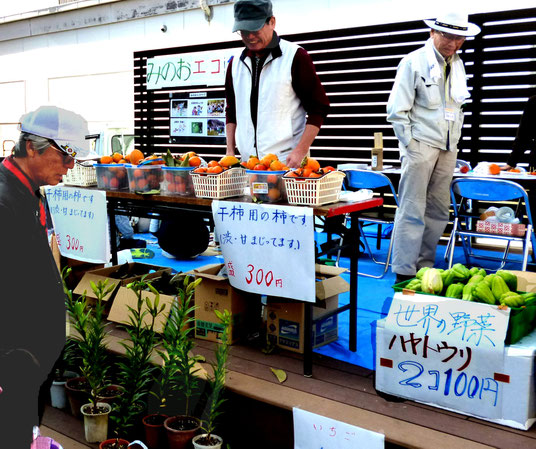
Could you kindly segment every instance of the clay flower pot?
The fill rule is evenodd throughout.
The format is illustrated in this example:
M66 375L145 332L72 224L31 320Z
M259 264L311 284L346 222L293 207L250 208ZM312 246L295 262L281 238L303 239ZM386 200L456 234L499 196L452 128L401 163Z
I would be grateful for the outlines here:
M145 434L145 443L149 449L158 449L166 446L166 431L164 427L164 422L169 416L162 414L152 414L144 417L142 421L144 426Z
M67 393L67 397L70 405L72 415L80 419L83 417L80 411L81 407L88 402L88 398L89 396L88 391L89 385L84 377L75 377L66 381L65 388Z
M169 449L185 449L191 447L191 442L193 438L198 432L201 426L200 420L191 416L179 415L177 416L169 417L164 422L164 426L166 430L168 441Z
M119 438L120 439L112 438L114 439L109 439L101 442L99 446L99 449L127 449L130 443L126 440Z

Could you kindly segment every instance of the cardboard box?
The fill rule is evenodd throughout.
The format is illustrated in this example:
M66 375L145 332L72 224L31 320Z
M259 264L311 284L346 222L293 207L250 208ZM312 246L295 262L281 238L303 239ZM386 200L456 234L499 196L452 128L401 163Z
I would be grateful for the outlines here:
M115 288L102 300L110 302L114 297L119 287L124 286L133 281L140 278L146 273L146 279L151 279L159 277L165 272L170 273L173 269L169 268L135 262L119 265L91 270L86 272L81 279L72 293L77 295L81 295L86 292L86 298L96 299L91 287L90 282L96 283L100 280L104 281L108 278L108 285L114 284Z
M523 224L519 224L503 223L486 221L478 220L477 225L476 231L479 232L493 234L513 236L524 237L526 230L526 226Z
M444 407L440 403L420 401L410 397L405 398L418 402L475 417L507 426L525 430L529 429L536 420L536 401L535 380L536 330L515 344L505 347L504 356L504 365L501 371L508 376L508 383L503 383L502 392L497 403L503 418L498 419L489 417L492 411L483 406L479 415L462 412L451 408ZM376 338L377 350L376 367L381 363L379 359L381 353L386 353L386 348L381 348L385 340L384 333L385 318L377 321L377 334ZM376 389L389 394L393 394L392 385L397 381L393 376L388 375L384 376L376 376Z
M245 320L247 308L247 299L244 293L230 285L227 278L222 276L218 276L219 271L223 266L223 264L211 264L196 269L189 273L197 277L201 277L204 280L195 288L195 305L197 306L195 312L195 334L196 338L217 342L221 341L222 326L215 315L214 310L218 310L222 312L225 309L229 310L232 315L232 322L230 332L230 344L235 342L245 333Z
M313 349L338 340L338 318L336 314L322 320L322 316L338 307L338 295L349 290L349 284L339 275L347 269L329 266L315 265L317 279L316 286L316 302L313 308L313 323ZM304 353L304 317L305 307L304 303L290 300L283 301L279 298L269 298L266 310L268 339L279 347L295 352Z
M131 325L130 318L130 307L137 309L137 297L134 291L126 287L121 286L118 290L108 315L108 320L122 324ZM164 304L164 310L158 315L154 325L154 331L158 333L163 333L166 325L175 296L160 294L159 303L160 307ZM141 298L149 298L154 305L155 294L150 291L144 291ZM144 324L149 328L152 318L147 312L143 319ZM148 310L145 303L141 312Z

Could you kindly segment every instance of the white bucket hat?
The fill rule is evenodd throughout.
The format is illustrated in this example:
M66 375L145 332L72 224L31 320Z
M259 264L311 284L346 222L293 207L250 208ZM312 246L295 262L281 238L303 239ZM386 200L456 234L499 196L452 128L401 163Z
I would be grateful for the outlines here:
M434 20L424 20L427 26L435 30L462 36L474 36L480 33L480 27L472 23L468 22L468 15L460 13L451 12L443 15Z
M49 139L53 140L61 150L77 159L84 159L88 157L90 152L89 147L89 143L84 136L89 134L87 121L81 116L74 112L53 106L42 106L37 109L24 115L20 119L19 130L25 132Z

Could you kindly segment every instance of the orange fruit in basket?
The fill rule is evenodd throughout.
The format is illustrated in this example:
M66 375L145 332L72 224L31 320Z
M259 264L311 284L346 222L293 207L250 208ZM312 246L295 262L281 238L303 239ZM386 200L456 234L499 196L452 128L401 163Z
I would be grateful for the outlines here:
M500 174L500 170L501 172L499 165L495 164L490 164L489 167L489 173L492 175L496 175Z
M309 169L313 172L317 172L320 168L320 166L319 162L312 158L306 156L302 161L301 166L302 168Z
M196 167L200 166L201 162L201 161L200 157L196 156L191 156L189 160L189 165L192 167Z
M214 160L212 160L208 162L207 166L210 167L218 166L219 165L218 161Z
M273 171L280 171L283 169L284 165L281 161L277 160L275 160L270 163L269 169Z
M102 156L100 159L100 163L103 164L109 164L113 163L113 158L110 156Z
M207 173L218 174L222 172L223 171L223 167L219 165L211 167L210 166L207 170Z
M199 167L194 170L193 169L193 173L206 173L207 171L207 167Z
M328 173L332 171L336 171L337 170L333 167L331 166L327 166L322 169L324 173Z
M262 163L258 163L253 167L253 171L254 170L266 171L267 169L266 165L265 165Z
M309 178L318 178L322 176L323 175L317 172L312 172L309 176Z
M310 176L313 172L313 170L309 168L303 168L302 171L301 176L304 177L310 177Z
M270 167L270 165L273 161L278 160L278 157L275 155L271 153L268 153L268 154L264 156L260 159L260 163L264 165L268 168Z
M193 151L189 151L180 156L180 160L183 162L188 154L189 158L197 157L197 154Z
M226 155L220 159L219 164L223 167L227 168L231 167L240 163L240 161L234 156L230 155Z
M143 154L140 150L134 149L127 155L129 157L130 163L135 164L133 165L138 165L140 161L144 159L144 155Z
M267 182L273 184L277 184L278 180L278 176L276 175L268 175L267 178Z
M123 158L122 154L117 152L114 152L112 156L114 162L119 163Z
M142 178L144 177L144 173L143 170L139 169L135 169L133 173L135 178Z
M246 168L252 170L254 169L255 165L256 165L260 162L257 156L250 156L247 162L246 163Z
M119 181L116 177L110 179L110 188L114 190L117 190L119 186Z

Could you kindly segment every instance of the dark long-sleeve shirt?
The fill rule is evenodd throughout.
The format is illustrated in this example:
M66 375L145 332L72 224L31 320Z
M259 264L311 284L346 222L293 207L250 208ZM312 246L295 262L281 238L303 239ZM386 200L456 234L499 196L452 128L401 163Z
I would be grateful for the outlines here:
M513 167L519 162L524 162L528 159L530 167L536 167L536 96L532 96L528 101L524 111L518 128L516 137L513 146L512 151L507 161L507 164ZM530 149L530 154L525 156L524 152Z
M303 48L299 48L294 57L291 69L292 82L292 86L297 96L300 100L307 114L307 123L318 127L322 126L323 122L329 111L329 101L316 72L314 65L310 56ZM226 94L226 123L236 123L236 106L232 75L232 60L227 67L225 88ZM270 52L274 52L274 58L281 51L278 44L279 38L274 32L275 47L265 49L260 55L260 68ZM252 120L256 124L256 118L258 91L257 85L257 92L252 92L251 98L252 104ZM254 58L254 53L245 48L243 56Z

